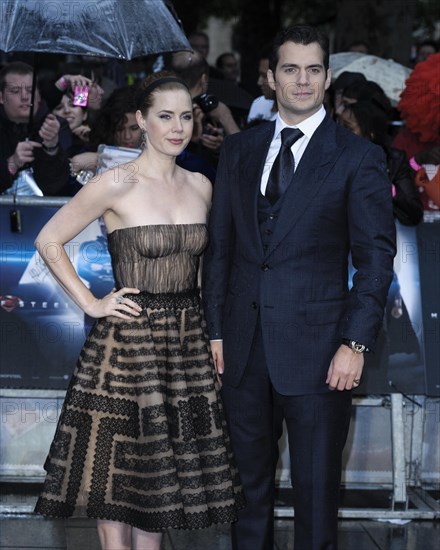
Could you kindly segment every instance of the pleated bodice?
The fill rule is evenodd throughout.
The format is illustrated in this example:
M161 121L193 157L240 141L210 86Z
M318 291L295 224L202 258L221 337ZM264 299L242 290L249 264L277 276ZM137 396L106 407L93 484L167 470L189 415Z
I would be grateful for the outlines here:
M199 259L207 244L208 238L206 224L172 224L137 226L115 230L108 235L108 245L111 257L116 288L129 287L152 293L171 293L180 292L195 288L197 284L197 273L199 265Z

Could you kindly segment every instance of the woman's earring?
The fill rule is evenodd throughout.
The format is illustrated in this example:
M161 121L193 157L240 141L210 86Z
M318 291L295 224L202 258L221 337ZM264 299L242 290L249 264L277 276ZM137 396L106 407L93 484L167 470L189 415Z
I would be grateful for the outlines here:
M142 150L146 147L146 138L147 134L145 130L143 129L141 129L141 144L140 146Z

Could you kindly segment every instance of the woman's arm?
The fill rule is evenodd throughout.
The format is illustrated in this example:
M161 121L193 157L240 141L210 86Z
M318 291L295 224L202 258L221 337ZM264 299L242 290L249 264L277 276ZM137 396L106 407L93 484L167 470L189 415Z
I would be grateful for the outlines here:
M116 293L112 293L101 299L96 298L84 284L77 274L63 246L80 233L85 227L111 209L117 195L114 189L112 172L108 172L99 178L92 180L49 220L40 232L35 241L35 246L55 279L75 303L90 316L96 318L112 315L125 319L130 317L122 312L138 315L141 308L129 299L124 299L123 304L115 299L127 293L138 293L138 289L124 288Z

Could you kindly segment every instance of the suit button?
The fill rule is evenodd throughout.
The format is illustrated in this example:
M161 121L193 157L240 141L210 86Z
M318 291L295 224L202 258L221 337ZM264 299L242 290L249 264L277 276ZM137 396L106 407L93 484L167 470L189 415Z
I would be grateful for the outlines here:
M269 216L270 221L271 220L273 220L277 218L277 216L272 214Z
M271 235L273 233L272 230L268 229L266 231L265 229L265 234L267 235Z
M265 264L262 264L261 266L261 270L264 271L268 271L270 269L269 265Z
M256 302L252 302L251 306L253 309L257 309L258 306Z

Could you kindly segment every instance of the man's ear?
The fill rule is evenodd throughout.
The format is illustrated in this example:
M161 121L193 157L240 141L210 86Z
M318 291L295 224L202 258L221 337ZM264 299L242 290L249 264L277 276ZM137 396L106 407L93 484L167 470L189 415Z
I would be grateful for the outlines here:
M325 84L325 90L326 90L330 87L331 83L332 75L330 67L328 70L327 68L327 72Z
M275 78L272 70L270 68L267 73L267 81L270 88L274 91L276 91L276 87Z

